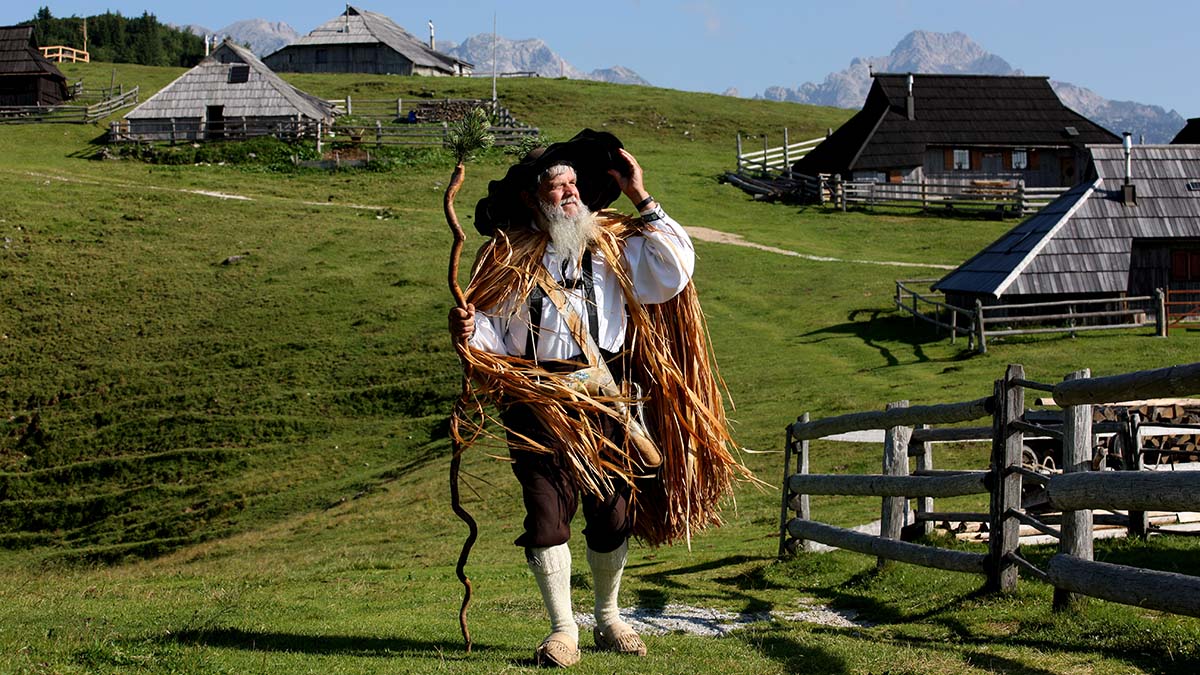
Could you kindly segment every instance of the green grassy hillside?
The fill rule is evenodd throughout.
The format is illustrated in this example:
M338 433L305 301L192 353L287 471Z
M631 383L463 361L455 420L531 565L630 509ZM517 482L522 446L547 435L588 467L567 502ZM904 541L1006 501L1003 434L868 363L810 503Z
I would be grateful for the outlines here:
M442 151L415 151L391 171L278 171L218 165L172 166L93 160L101 125L0 126L0 169L5 208L0 225L0 569L9 582L0 592L0 670L7 672L493 672L521 667L542 632L540 605L513 541L521 523L519 496L508 468L480 448L466 459L466 505L484 524L470 570L479 592L472 614L479 654L461 654L453 564L465 530L448 509L446 419L461 373L445 332L447 234L440 201L453 161ZM615 132L646 167L648 188L681 223L743 236L749 243L842 260L829 263L701 240L697 278L747 464L772 484L780 479L783 426L805 411L821 416L877 407L890 400L936 403L986 396L1007 362L1024 363L1031 378L1052 381L1083 366L1100 375L1195 360L1194 334L1158 340L1141 333L1011 340L978 357L902 317L890 308L894 279L939 275L941 270L844 261L956 265L1013 224L896 214L833 213L813 208L758 203L717 179L733 162L735 133L812 138L849 117L848 111L600 83L531 79L501 81L502 103L558 141L586 126ZM1180 672L1195 664L1198 623L1096 603L1077 617L1050 615L1048 588L1029 581L1010 599L976 598L977 579L907 567L873 576L873 560L844 552L773 565L780 495L746 486L727 510L727 527L695 537L692 548L635 551L622 603L654 608L677 602L734 611L795 610L798 596L863 611L876 627L842 630L772 621L722 641L675 635L649 639L652 657L633 665L589 653L580 672L1055 672ZM309 92L331 98L489 97L486 80L294 75L287 78ZM66 65L69 78L139 85L145 98L182 71L110 64ZM468 230L474 203L514 159L495 149L471 165L458 204ZM814 451L813 470L874 471L880 460L878 447L823 445ZM878 503L846 499L817 501L818 515L842 525L877 518ZM941 466L984 466L985 450L951 447L938 458ZM1158 544L1154 558L1187 567L1197 550L1185 544ZM1117 544L1100 552L1114 560L1144 556L1136 546Z

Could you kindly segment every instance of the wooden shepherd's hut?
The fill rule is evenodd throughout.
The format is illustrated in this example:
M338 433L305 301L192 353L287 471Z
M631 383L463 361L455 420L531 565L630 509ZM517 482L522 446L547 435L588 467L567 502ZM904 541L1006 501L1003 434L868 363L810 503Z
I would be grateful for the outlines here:
M1070 187L1081 181L1087 160L1087 144L1120 142L1120 138L1062 104L1045 77L936 74L879 74L875 78L862 109L792 167L795 172L807 175L836 174L846 180L891 183L930 181L964 185L977 181L1022 181L1029 187Z
M473 65L437 51L414 36L384 15L348 6L342 14L316 28L307 35L262 59L272 69L279 72L334 73L355 73L442 76L470 76Z
M1099 145L1088 148L1096 178L1076 186L934 284L933 288L944 292L950 305L971 308L977 298L986 305L1143 296L1152 296L1157 289L1200 290L1200 145L1132 145L1128 159L1122 145Z
M33 26L26 25L0 27L0 106L49 106L58 105L70 98L64 74L42 55L35 42Z
M260 135L298 133L307 126L320 122L327 124L333 120L333 105L298 89L283 81L248 50L227 39L205 59L126 115L121 134L132 140L212 140Z

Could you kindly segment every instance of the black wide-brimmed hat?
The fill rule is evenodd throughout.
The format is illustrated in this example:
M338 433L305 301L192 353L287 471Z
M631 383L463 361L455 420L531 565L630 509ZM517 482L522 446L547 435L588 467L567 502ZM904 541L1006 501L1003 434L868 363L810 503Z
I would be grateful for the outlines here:
M522 192L534 193L537 187L535 183L542 172L556 164L570 164L575 171L581 200L592 212L608 207L621 195L620 186L608 172L611 168L626 172L628 165L618 152L624 145L611 133L585 129L568 141L553 144L543 149L534 150L510 168L503 179L490 181L487 196L477 203L475 214L475 227L482 235L491 236L498 230L527 227L534 216L521 197Z

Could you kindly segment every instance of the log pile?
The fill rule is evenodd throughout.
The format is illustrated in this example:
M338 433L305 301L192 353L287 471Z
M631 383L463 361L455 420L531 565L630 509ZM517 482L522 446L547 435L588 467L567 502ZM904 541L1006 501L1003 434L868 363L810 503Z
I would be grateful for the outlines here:
M1093 422L1127 421L1132 414L1138 414L1142 425L1170 427L1175 426L1188 426L1200 428L1200 399L1160 399L1130 402L1120 405L1096 406L1093 411ZM1193 429L1179 429L1177 433L1143 435L1143 447L1147 450L1160 450L1160 452L1146 452L1145 459L1146 464L1157 464L1200 461L1200 431Z

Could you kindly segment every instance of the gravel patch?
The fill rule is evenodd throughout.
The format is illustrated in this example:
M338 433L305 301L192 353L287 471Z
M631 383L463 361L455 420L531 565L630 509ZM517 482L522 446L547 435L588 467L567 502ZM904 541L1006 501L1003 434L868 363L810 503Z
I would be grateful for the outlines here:
M847 628L871 626L869 622L858 620L856 611L834 609L810 599L802 599L797 602L799 608L795 611L753 612L729 612L715 609L673 604L660 608L622 608L621 613L623 619L640 634L661 635L679 632L706 637L722 637L753 624L776 621L786 621L812 623L828 626ZM591 614L576 613L576 621L583 627L590 628L596 624Z

